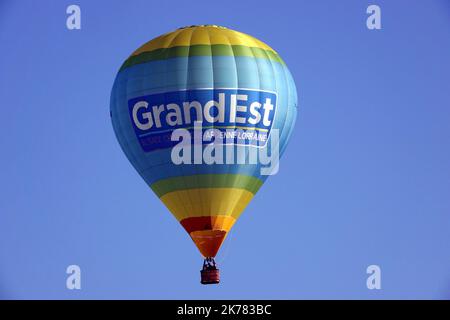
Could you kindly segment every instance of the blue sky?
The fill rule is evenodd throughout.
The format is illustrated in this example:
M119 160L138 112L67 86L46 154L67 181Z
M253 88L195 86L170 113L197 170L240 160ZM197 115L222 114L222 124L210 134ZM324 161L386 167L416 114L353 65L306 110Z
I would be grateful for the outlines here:
M285 298L289 299L332 298L385 299L399 298L450 299L450 125L450 6L447 1L226 1L56 1L0 1L0 148L0 293L1 298L54 298L58 299L129 298L148 299ZM202 260L190 238L129 164L117 142L109 119L109 95L116 72L124 59L137 47L156 36L182 26L207 23L218 24L253 35L276 49L290 68L299 92L299 116L289 145L281 161L280 172L268 180L236 224L218 259L223 277L220 286L200 286L199 275ZM66 7L71 4L81 5L83 29L69 32L66 27ZM77 263L82 269L82 290L66 290L66 266ZM377 263L382 269L382 290L366 289L366 266ZM367 5L378 4L382 11L382 30L372 31L366 29Z

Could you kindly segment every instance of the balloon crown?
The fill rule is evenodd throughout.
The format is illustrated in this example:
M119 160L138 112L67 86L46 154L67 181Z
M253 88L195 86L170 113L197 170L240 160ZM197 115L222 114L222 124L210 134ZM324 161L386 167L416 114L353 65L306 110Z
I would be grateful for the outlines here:
M228 29L225 27L213 24L201 24L199 25L191 25L178 28L178 30L183 29L191 28L202 27L211 27L223 29Z

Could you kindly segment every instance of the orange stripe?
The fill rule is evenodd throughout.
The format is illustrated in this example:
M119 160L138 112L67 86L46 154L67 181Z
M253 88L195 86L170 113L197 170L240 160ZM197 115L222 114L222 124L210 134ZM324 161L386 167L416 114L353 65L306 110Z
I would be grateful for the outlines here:
M222 230L204 230L202 231L193 231L190 235L195 244L201 253L205 257L215 257L217 253L227 234L227 232Z

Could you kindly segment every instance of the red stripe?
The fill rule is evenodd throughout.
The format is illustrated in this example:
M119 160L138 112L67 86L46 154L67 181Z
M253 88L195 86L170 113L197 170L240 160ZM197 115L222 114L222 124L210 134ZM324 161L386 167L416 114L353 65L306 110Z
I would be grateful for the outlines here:
M208 230L212 230L213 221L216 220L214 216L210 217L204 216L200 216L202 217L192 217L184 219L180 222L187 232L190 233L195 231Z

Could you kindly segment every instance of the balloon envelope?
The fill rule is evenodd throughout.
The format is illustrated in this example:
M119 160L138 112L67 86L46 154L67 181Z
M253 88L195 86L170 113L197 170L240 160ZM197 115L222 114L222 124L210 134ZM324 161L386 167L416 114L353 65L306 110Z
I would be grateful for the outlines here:
M231 228L268 176L261 174L261 163L248 164L252 150L269 147L270 143L260 141L268 140L271 133L278 130L280 155L283 151L294 127L297 111L297 93L291 74L283 61L275 51L264 43L248 35L219 26L204 25L182 28L155 38L137 49L123 64L118 73L112 90L110 108L113 127L122 149L134 167L189 234L204 257L214 257ZM171 154L176 143L170 140L175 129L184 128L192 132L196 120L200 121L204 131L209 129L216 130L214 135L238 129L247 134L244 138L232 136L233 141L224 152L224 158L228 155L235 160L230 163L175 164ZM203 143L199 145L203 150L208 147ZM258 140L261 145L257 145L252 139Z

